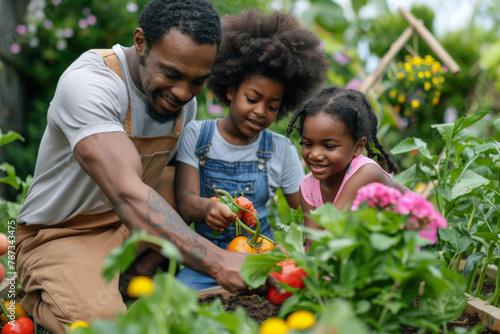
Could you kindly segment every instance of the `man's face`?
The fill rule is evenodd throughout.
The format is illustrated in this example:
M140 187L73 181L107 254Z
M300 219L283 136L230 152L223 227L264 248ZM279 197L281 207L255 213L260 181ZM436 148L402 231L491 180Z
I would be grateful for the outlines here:
M201 92L204 84L209 75L217 53L216 45L208 44L198 45L188 36L172 28L169 33L165 35L159 44L151 47L148 54L145 53L145 47L141 50L139 71L142 90L149 99L148 113L153 114L153 119L162 122L167 121L178 116L181 109L184 105Z

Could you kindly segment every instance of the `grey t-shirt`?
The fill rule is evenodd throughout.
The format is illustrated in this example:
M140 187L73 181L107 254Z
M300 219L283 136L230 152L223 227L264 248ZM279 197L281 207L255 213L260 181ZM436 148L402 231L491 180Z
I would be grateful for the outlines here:
M85 52L65 71L59 80L54 97L50 105L47 116L47 126L40 145L33 181L19 215L18 223L53 225L80 214L94 214L109 211L110 207L102 201L100 188L79 165L73 154L73 149L79 141L86 137L100 133L113 132L124 132L124 121L130 96L133 133L139 136L154 136L173 133L174 122L163 124L157 123L148 116L145 110L147 97L137 89L131 80L122 46L116 45L112 48L118 56L124 81L105 65L102 57L94 51ZM194 99L184 107L183 126L196 117L196 100Z
M273 138L273 151L271 157L268 161L268 174L269 196L271 197L275 195L278 188L281 188L284 194L292 194L298 192L301 181L305 174L295 147L286 137L278 133L272 132ZM256 160L256 153L258 150L261 133L256 141L248 145L233 145L224 140L220 134L216 125L211 142L212 144L207 154L207 158L230 162L243 161L252 161ZM192 121L186 127L180 142L179 150L177 156L177 161L185 163L199 169L199 161L198 157L195 153L196 146L198 138L201 133L202 121Z

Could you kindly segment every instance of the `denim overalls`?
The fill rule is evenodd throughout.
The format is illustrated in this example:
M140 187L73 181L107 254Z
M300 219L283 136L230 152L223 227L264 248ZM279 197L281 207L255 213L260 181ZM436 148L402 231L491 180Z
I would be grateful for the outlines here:
M273 239L273 232L267 219L268 212L266 206L269 196L266 161L270 158L273 149L272 142L272 133L268 130L264 130L260 136L259 148L254 161L236 162L230 162L206 158L211 145L211 141L217 120L204 120L202 126L201 133L198 140L195 152L199 158L200 184L201 197L209 198L215 195L215 189L222 189L228 191L233 197L236 190L241 190L247 198L253 202L254 207L257 211L259 220L261 224L261 233ZM218 285L212 278L184 267L176 277L185 284L198 290ZM234 222L217 238L213 237L212 230L205 222L196 222L195 227L196 232L208 239L220 247L225 249L229 243L235 236ZM247 231L243 231L243 235L248 235ZM236 196L241 196L239 191Z

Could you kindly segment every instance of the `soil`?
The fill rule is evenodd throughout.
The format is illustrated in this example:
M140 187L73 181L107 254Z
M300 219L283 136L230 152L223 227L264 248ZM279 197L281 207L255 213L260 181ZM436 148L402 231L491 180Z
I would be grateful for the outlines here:
M271 317L277 317L279 313L280 307L270 303L270 302L255 295L251 296L234 296L234 295L225 297L221 294L208 294L199 298L199 304L210 303L216 299L220 299L224 308L228 312L235 311L237 307L243 307L247 314L247 316L255 321L259 324Z
M213 301L217 298L221 300L222 305L227 312L233 311L240 306L244 308L248 317L254 320L259 324L271 317L277 317L279 313L280 308L257 296L224 296L221 294L208 294L199 298L199 304L209 303ZM468 314L464 314L458 319L448 323L448 331L450 331L457 327L463 327L469 329L471 329L482 322L481 321L477 314L470 315ZM409 326L402 325L400 334L413 334L418 333L418 329L413 328ZM492 330L484 327L478 334L500 334L500 332Z

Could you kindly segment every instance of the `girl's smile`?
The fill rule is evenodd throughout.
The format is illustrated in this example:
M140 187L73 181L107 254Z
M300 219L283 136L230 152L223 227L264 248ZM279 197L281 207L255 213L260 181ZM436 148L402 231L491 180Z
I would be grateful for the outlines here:
M302 141L302 156L304 161L314 177L320 180L326 180L332 177L342 179L353 157L359 155L363 146L356 142L348 130L343 121L339 118L333 118L328 114L322 112L308 116L304 121Z

